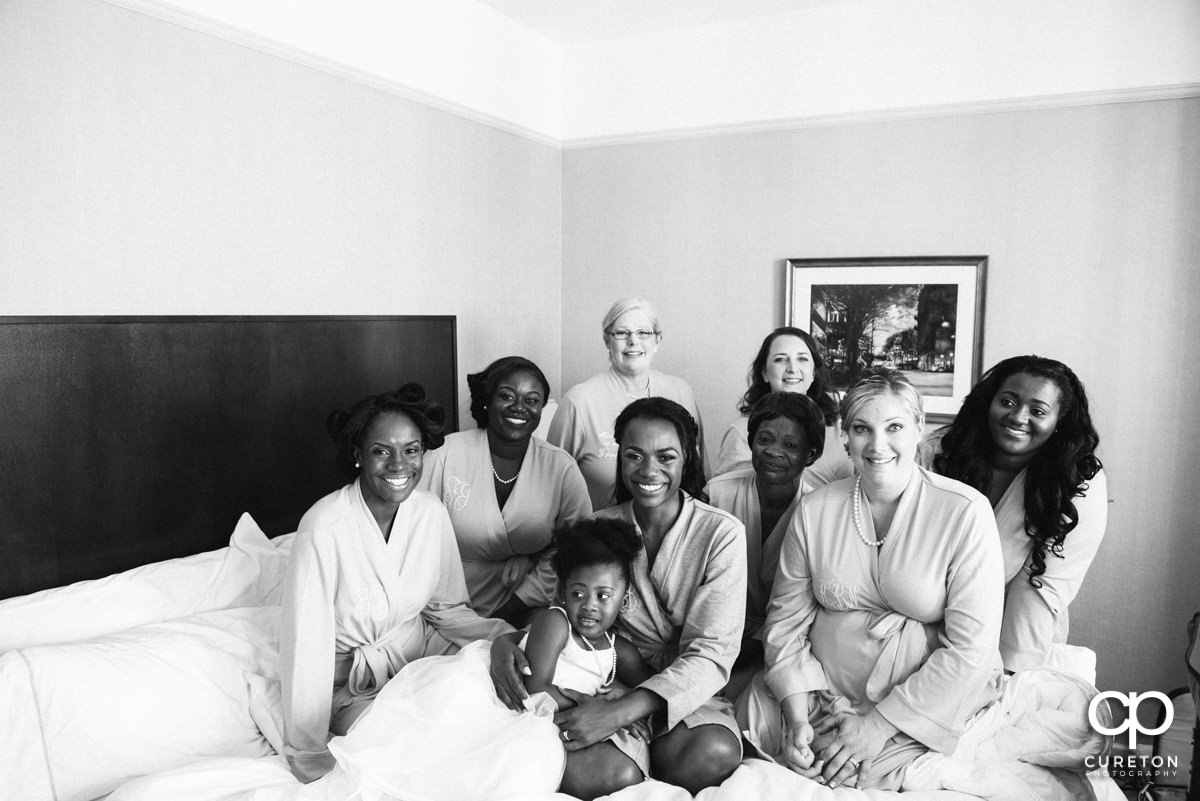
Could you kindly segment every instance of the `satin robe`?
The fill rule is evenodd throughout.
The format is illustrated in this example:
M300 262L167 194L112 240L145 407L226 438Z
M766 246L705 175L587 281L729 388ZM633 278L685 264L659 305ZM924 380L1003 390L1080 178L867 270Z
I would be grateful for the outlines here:
M795 496L772 531L765 536L762 531L761 505L758 495L756 473L750 468L743 468L713 478L706 489L714 506L732 514L744 524L746 533L747 586L746 618L744 635L759 637L766 618L766 610L777 570L781 546L786 532L804 494L814 488L807 484L807 469L803 475Z
M468 606L468 595L449 517L441 503L429 493L417 490L399 506L387 543L355 482L319 500L300 520L283 589L280 644L285 751L299 779L312 781L333 767L327 744L331 726L340 732L339 713L370 700L402 666L425 655L453 653L465 643L513 631L505 622L480 617Z
M1106 530L1108 501L1106 477L1103 469L1087 482L1083 494L1072 499L1078 515L1077 526L1065 537L1060 558L1049 553L1045 558L1045 573L1038 577L1042 587L1034 587L1029 582L1033 541L1027 534L1025 526L1026 469L1014 478L994 509L1004 562L1006 596L1001 638L1001 651L1006 669L1013 672L1047 665L1053 647L1067 642L1069 631L1069 604L1074 600L1097 553ZM918 456L920 463L930 466L940 447L942 432L938 432L921 446Z
M440 497L450 514L472 605L482 615L491 615L514 595L532 609L549 606L557 580L548 557L554 527L588 516L592 510L586 485L575 461L561 449L532 436L515 483L503 509L498 506L486 430L476 429L449 435L442 447L427 453L419 486Z
M639 685L666 700L668 730L704 706L726 683L740 647L746 590L745 534L742 523L729 514L685 495L679 518L664 537L652 566L642 549L632 563L634 607L620 616L617 627L659 672ZM616 517L636 524L630 501L597 513L595 517Z
M852 510L853 479L843 479L804 496L785 538L764 632L766 686L777 700L802 692L822 692L827 712L845 704L860 712L874 708L900 730L871 765L878 775L862 776L862 785L895 789L907 763L928 749L951 754L969 717L996 697L1002 672L998 647L1003 598L1002 561L994 518L985 497L965 485L914 467L882 547L867 546L856 532ZM866 538L877 540L865 498L862 522Z

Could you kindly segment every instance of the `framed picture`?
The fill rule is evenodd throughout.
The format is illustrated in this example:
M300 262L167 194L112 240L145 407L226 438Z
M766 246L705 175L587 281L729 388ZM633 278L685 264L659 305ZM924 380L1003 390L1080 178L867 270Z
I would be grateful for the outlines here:
M922 393L926 413L937 423L951 419L980 374L986 256L840 259L789 259L786 263L787 323L809 332L823 348L835 392L844 390L870 368L885 366L902 371Z

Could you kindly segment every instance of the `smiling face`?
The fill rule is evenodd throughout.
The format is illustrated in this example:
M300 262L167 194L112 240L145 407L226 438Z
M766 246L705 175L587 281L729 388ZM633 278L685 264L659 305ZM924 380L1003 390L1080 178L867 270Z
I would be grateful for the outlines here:
M815 363L812 353L803 339L792 334L780 334L770 343L766 355L766 363L762 372L762 378L769 384L772 391L806 393L813 381L815 373Z
M761 422L751 442L751 464L760 483L774 485L794 485L799 479L805 467L812 462L815 455L808 443L806 433L800 423L784 415Z
M848 450L856 470L866 486L886 487L906 484L913 468L915 454L923 432L923 427L914 417L912 410L900 397L890 393L875 396L864 402L846 423Z
M1056 429L1061 411L1061 392L1052 380L1025 373L1016 373L1005 380L993 398L988 411L989 430L998 451L1022 462L1028 461L1049 439Z
M651 509L678 502L685 463L685 453L675 426L665 420L637 418L629 422L625 430L620 450L621 478L635 505L647 509Z
M627 589L627 584L619 566L615 564L593 564L572 569L564 588L564 606L569 620L574 630L590 640L598 640L615 622L619 613L622 599Z
M377 520L390 520L399 505L407 499L415 489L422 470L424 449L421 431L405 414L393 413L379 414L367 429L354 455L360 466L360 487L365 502Z
M519 370L502 380L489 400L487 408L487 428L492 435L506 442L518 443L527 442L539 424L546 399L544 387L536 375L528 371Z
M610 364L619 372L630 377L636 377L643 374L649 369L659 341L660 336L654 333L653 319L643 309L631 309L618 317L604 337L609 351ZM613 337L612 332L651 332L648 338L640 338L635 334L624 340Z

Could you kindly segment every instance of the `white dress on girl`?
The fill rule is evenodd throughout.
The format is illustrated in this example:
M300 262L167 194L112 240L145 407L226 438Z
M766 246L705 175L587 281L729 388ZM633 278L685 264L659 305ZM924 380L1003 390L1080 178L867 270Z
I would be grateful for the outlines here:
M338 763L337 771L351 777L363 801L480 801L524 793L553 793L562 781L566 755L553 716L556 707L546 693L536 693L526 701L528 712L516 713L497 699L489 674L491 642L481 641L468 645L454 656L434 656L411 662L392 679L345 736L335 738L328 744ZM587 694L595 694L611 675L615 649L588 651L569 636L555 668L553 684ZM528 633L520 644L525 648Z

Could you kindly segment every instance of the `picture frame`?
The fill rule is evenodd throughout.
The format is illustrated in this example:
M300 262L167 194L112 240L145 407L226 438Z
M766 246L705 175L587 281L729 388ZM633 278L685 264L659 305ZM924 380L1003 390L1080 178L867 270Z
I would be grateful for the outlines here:
M810 333L822 348L833 391L839 394L870 368L884 366L901 370L921 392L927 418L938 424L951 420L981 373L985 286L988 256L938 256L930 257L903 257L786 259L786 323Z

